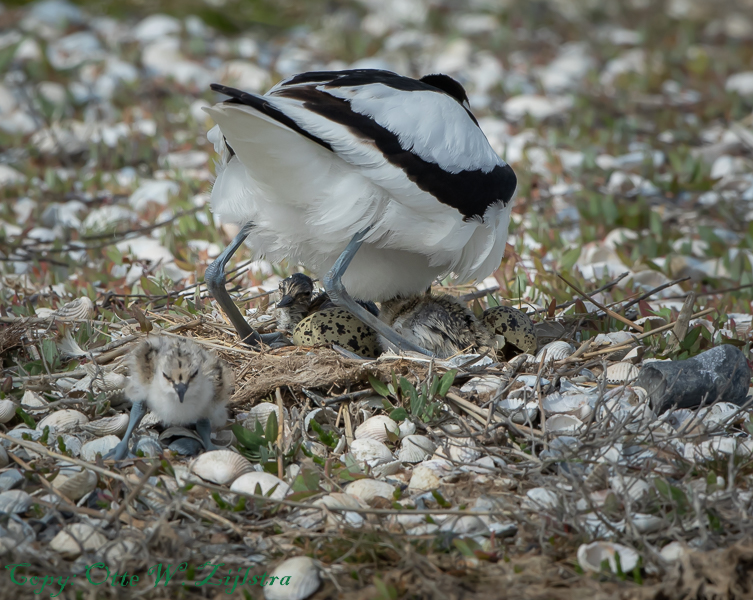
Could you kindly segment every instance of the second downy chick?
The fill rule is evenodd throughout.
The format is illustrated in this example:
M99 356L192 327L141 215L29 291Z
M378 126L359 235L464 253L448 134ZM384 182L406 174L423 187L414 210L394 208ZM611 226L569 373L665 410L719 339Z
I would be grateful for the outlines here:
M483 351L494 348L495 340L491 333L474 315L469 309L456 299L448 295L428 293L406 298L400 297L380 303L380 318L407 339L431 352L440 358L447 358L470 347ZM379 341L386 347L385 339Z

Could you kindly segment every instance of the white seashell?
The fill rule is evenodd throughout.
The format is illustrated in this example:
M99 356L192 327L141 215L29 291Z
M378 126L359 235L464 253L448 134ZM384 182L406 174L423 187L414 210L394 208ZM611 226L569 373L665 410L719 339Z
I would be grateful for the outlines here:
M414 468L408 487L409 492L422 491L429 491L436 490L441 484L441 478L451 473L452 468L450 464L443 460L430 460L422 463Z
M0 423L6 423L13 419L16 414L16 406L10 399L4 399L0 401Z
M120 438L114 435L108 435L104 437L95 439L83 444L80 453L82 459L88 462L94 462L98 454L104 456L120 442Z
M649 492L650 486L642 479L635 477L617 475L609 478L609 487L619 496L628 496L634 501L639 501Z
M394 460L394 456L387 446L380 441L368 438L362 438L353 440L350 446L350 452L356 460L364 465L373 467Z
M12 514L13 513L25 513L31 506L33 501L31 496L26 492L22 490L10 490L0 493L0 513Z
M578 432L584 425L582 421L575 416L564 414L559 414L551 417L546 420L546 431L554 435L572 435Z
M129 422L130 416L126 413L121 413L112 417L106 417L83 425L82 429L98 436L107 436L112 435L122 437L126 430Z
M93 526L86 523L74 523L67 526L56 535L50 542L50 548L67 558L74 558L86 551L96 551L106 545L108 540L105 536L97 531Z
M617 384L628 383L633 381L639 376L639 368L628 362L618 362L607 367L606 374L606 379L608 383Z
M696 415L695 411L687 409L676 409L665 414L665 421L676 430L683 428L685 423Z
M472 378L461 387L460 391L465 394L474 394L480 397L486 397L494 395L502 390L506 386L507 382L499 377L487 375Z
M284 561L275 568L270 576L278 577L277 582L264 586L264 596L266 600L304 600L316 592L321 583L318 569L314 560L308 557L295 557Z
M159 416L155 412L149 411L144 417L141 422L140 427L144 428L148 428L153 427L161 423Z
M334 492L323 497L317 500L312 504L315 506L322 506L330 508L353 508L357 509L364 508L368 506L363 504L355 496L344 493ZM332 511L327 516L327 523L332 526L339 526L345 524L355 527L361 527L365 520L363 516L356 512L352 512Z
M261 424L262 429L265 429L267 421L271 413L276 412L278 427L283 423L283 419L277 406L270 402L264 402L252 407L249 411L249 415L243 425L247 429L251 431L255 431L257 421ZM287 417L286 410L283 414L283 417Z
M65 304L53 313L57 320L68 322L68 321L87 320L91 319L94 315L95 311L95 306L91 299L87 297L82 297Z
M9 458L6 451L4 447L0 445L0 469L5 468L9 463Z
M552 509L557 507L559 503L558 495L549 489L539 487L526 491L526 498L523 502L523 506L531 510L537 511L543 509Z
M638 564L639 555L632 549L626 546L610 542L602 541L599 541L588 544L582 544L579 548L577 554L577 559L582 569L598 573L601 571L603 561L607 561L612 572L617 574L618 570L615 555L619 555L620 568L623 573L630 573Z
M631 518L635 529L640 533L649 533L660 530L665 527L664 520L660 517L655 515L639 513L635 513Z
M477 448L476 442L471 438L455 438L451 437L446 439L446 442L436 450L435 455L441 458L448 458L452 461L463 464L471 463L480 457L481 453Z
M290 486L282 480L270 473L253 471L242 475L235 480L230 487L231 491L248 493L249 494L258 494L257 485L262 495L275 499L282 500L290 491ZM270 493L274 488L274 492Z
M89 419L81 412L71 409L66 409L54 412L42 419L37 425L38 431L43 431L45 427L49 427L57 433L66 433L75 430L84 424L89 422Z
M399 424L388 416L379 415L367 419L355 430L354 435L356 439L371 439L383 442L389 440L390 434L397 437L399 433Z
M668 544L660 552L662 558L668 562L676 562L683 558L687 553L686 547L680 542L675 541Z
M388 483L373 479L359 479L347 485L345 489L345 493L353 496L365 504L369 504L374 498L379 497L392 501L395 488Z
M432 523L424 523L414 527L408 528L406 531L407 534L412 536L433 535L439 530L439 525Z
M399 460L403 462L413 463L417 463L422 461L429 456L433 454L436 449L436 445L431 440L425 436L419 435L409 435L404 438L401 443L401 447L398 453Z
M709 409L702 417L703 422L709 429L723 427L731 424L746 421L746 413L740 410L740 406L727 402L718 402Z
M388 461L372 467L371 470L371 475L375 477L379 478L394 474L401 470L402 466L402 462L399 460L395 460L391 461Z
M0 492L3 492L12 489L24 481L24 477L18 469L9 469L0 474Z
M65 446L67 452L70 452L72 456L79 456L82 448L83 442L79 438L74 435L67 434L63 434L61 437ZM56 440L55 445L59 447Z
M574 346L567 342L563 341L554 341L544 346L535 356L535 362L540 364L545 354L547 364L553 361L558 361L563 360L571 355L575 352Z
M132 539L116 539L108 544L98 552L98 558L107 564L118 566L125 561L140 554L142 549L138 542Z
M309 426L312 420L322 425L328 422L334 426L337 418L337 412L327 406L323 408L317 408L309 412L304 419L304 427L305 431L309 432Z
M204 453L194 460L191 464L189 468L191 472L205 480L221 485L232 483L237 478L253 469L251 463L241 455L229 450L216 450Z
M520 398L507 398L496 402L495 407L501 414L509 418L514 423L523 424L532 422L538 416L539 407L537 402L527 402Z
M574 415L581 419L588 418L592 412L591 403L591 397L585 394L571 394L565 395L555 392L543 398L542 402L543 408L546 414L563 414Z
M163 448L157 439L148 436L144 436L138 440L133 449L136 455L142 454L146 457L157 457L163 454Z
M469 535L488 534L488 529L484 522L478 517L470 515L465 515L446 519L440 526L439 531L444 532L449 532L460 535Z
M416 430L416 425L411 421L406 419L399 424L399 439L403 439L408 436L414 434Z
M92 471L78 467L65 467L60 469L59 473L52 482L53 489L73 501L77 501L87 494L94 490L98 481L97 475Z
M35 412L48 409L49 403L39 395L30 390L26 390L21 400L21 407L27 412Z

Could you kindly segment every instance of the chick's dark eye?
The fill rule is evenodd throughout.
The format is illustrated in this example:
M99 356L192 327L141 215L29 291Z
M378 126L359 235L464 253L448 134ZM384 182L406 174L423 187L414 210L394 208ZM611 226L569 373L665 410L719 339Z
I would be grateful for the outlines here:
M172 382L172 381L171 377L167 374L163 372L163 375L166 380L170 382Z

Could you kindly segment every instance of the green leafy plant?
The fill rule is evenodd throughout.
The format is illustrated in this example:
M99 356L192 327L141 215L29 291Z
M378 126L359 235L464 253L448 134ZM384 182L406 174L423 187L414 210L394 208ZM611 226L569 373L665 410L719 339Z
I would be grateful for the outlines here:
M391 396L402 401L402 406L394 408L387 401L385 406L389 411L390 417L399 422L411 416L423 422L428 422L437 418L440 412L441 400L448 392L454 381L457 371L453 369L446 372L441 378L433 376L430 383L423 382L417 387L404 377L398 380L394 373L391 383L386 384L370 375L369 380L373 390L386 399Z

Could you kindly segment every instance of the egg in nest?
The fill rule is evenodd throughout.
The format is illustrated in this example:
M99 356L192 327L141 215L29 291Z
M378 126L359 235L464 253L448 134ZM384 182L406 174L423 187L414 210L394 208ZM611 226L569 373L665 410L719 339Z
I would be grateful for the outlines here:
M335 344L363 357L372 358L380 354L377 334L346 310L339 308L327 308L312 314L300 321L295 328L293 335L293 343L298 346L311 346L329 344Z

